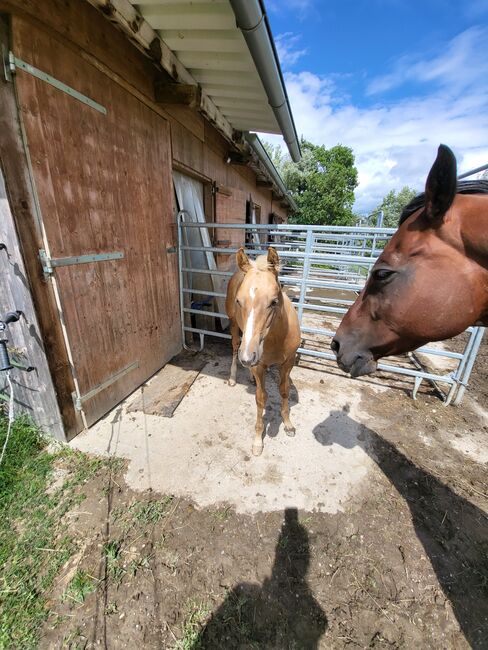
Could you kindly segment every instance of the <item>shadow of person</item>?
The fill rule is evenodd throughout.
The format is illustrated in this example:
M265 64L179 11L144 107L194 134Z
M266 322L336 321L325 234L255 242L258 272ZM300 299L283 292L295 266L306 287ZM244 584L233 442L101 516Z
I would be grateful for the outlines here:
M191 650L247 650L253 648L280 650L315 650L327 626L327 620L324 612L313 596L306 580L310 557L308 535L304 526L299 522L296 508L287 508L275 552L275 558L270 578L265 579L261 587L255 584L241 583L229 592L224 602L212 616L194 644Z
M488 648L488 516L480 509L456 493L436 477L417 466L393 445L374 431L358 423L349 416L347 408L342 411L333 411L328 418L314 429L315 438L323 445L339 444L349 449L358 444L367 452L405 500L410 510L415 531L426 552L446 597L450 602L461 629L472 648ZM378 531L379 536L385 531Z

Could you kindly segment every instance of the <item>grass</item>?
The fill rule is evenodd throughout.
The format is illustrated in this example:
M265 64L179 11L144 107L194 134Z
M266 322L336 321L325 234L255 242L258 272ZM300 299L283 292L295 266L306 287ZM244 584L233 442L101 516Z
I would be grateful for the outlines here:
M232 512L232 508L231 506L227 506L227 507L220 509L217 510L213 512L213 516L219 521L224 522L231 516Z
M83 604L87 596L91 593L96 590L96 585L97 579L92 576L85 571L78 569L70 583L64 595L64 599L70 599L79 604Z
M126 533L135 525L141 526L156 525L168 512L173 500L173 496L166 496L161 499L148 501L135 501L127 507L115 508L112 513L112 517L114 521L119 523L123 531Z
M125 570L121 563L121 543L115 540L111 540L104 545L103 551L105 556L107 568L107 577L112 580L116 584L120 584L125 573Z
M183 624L182 631L182 637L177 642L173 650L196 650L200 647L202 627L209 613L209 607L204 603L200 601L190 600L187 604L187 615Z
M45 595L51 587L60 569L72 555L73 543L63 522L63 515L83 498L74 488L88 480L99 471L104 461L99 459L92 460L81 454L63 449L55 454L47 450L47 441L36 426L25 417L20 417L14 423L6 453L0 469L0 604L0 650L13 648L21 650L37 647L39 635L42 625L49 613ZM74 598L83 600L92 588L86 576L78 574L70 586ZM68 478L60 488L48 490L54 469L59 462L68 470ZM0 414L0 447L5 440L7 425L6 419Z

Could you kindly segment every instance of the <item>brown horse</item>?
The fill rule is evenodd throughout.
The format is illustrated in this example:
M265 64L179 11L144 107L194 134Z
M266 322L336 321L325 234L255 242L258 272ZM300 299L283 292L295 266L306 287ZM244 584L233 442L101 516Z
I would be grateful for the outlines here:
M229 318L232 338L233 356L229 385L236 385L237 357L243 365L250 368L256 383L256 393L257 415L254 440L252 450L254 455L261 455L263 448L263 436L264 428L263 417L267 396L265 389L265 374L268 367L275 364L279 365L280 378L281 414L287 435L292 436L296 433L289 417L289 378L300 342L300 329L297 314L290 300L282 291L278 280L279 258L276 250L270 247L267 255L260 256L254 261L249 260L242 248L237 252L237 261L238 269L229 282L226 300L226 311ZM243 333L241 343L239 331Z
M415 198L403 212L398 230L387 245L375 264L365 287L345 316L331 344L340 368L355 377L374 372L379 358L413 350L428 342L450 338L462 332L470 325L488 325L488 194L488 183L484 189L469 182L456 184L456 159L448 147L441 145L426 182L425 194Z

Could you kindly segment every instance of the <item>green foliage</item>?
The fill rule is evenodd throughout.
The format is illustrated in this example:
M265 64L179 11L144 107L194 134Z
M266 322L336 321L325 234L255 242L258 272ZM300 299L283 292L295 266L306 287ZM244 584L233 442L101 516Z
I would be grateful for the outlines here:
M316 145L302 138L301 142L302 158L298 163L293 163L288 155L283 153L281 147L263 143L272 161L278 170L298 207L298 212L289 220L296 223L324 225L352 225L357 220L352 210L354 200L354 190L357 185L357 171L354 164L354 156L351 148L341 145L337 145L329 149Z
M405 185L398 193L392 190L386 195L382 201L372 213L373 226L377 223L377 219L380 211L382 210L384 215L383 220L383 227L396 228L398 225L399 219L403 209L417 194L415 190Z

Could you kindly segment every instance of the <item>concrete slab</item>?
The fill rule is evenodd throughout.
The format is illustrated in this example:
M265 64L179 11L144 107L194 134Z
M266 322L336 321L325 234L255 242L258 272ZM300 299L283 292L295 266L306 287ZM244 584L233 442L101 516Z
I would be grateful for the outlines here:
M247 370L239 367L238 384L232 388L227 383L231 356L219 354L207 363L171 419L129 411L130 403L139 397L137 392L100 422L73 440L72 446L85 452L111 454L128 459L127 482L133 489L155 491L191 498L199 507L229 503L240 513L281 510L289 506L330 513L359 508L369 472L375 464L358 441L362 441L362 425L370 420L362 405L362 385L345 377L329 375L297 366L292 372L291 418L297 429L296 438L286 436L280 419L276 372L271 368L267 378L268 401L266 434L262 457L253 457L251 452L255 415L254 386L249 382ZM352 420L358 423L356 428L343 428L342 409L348 409ZM370 390L383 391L388 389L377 385Z

